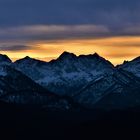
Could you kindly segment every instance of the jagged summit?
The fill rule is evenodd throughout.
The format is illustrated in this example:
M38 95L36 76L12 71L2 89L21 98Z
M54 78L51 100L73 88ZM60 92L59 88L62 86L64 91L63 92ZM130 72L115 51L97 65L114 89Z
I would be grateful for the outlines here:
M82 55L76 56L74 53L70 53L70 52L65 51L58 57L61 58L74 58L78 57L77 58L81 57L85 57L98 58L102 58L99 54L95 52L94 54L84 55Z
M28 56L25 57L20 59L16 61L15 62L15 63L26 62L31 62L40 61L34 58L32 58Z
M126 64L130 62L125 60L123 63L124 64Z
M93 55L95 57L99 58L100 57L98 53L95 52Z
M19 63L27 61L30 61L34 59L28 56L25 57L17 60L13 63Z
M40 66L48 64L46 63L48 62L43 61L33 58L32 58L28 56L25 57L14 62L14 66L17 65L21 65L23 67L27 66L25 65L32 66L36 66L40 67Z
M48 63L42 60L36 59L38 58L34 58L27 56L26 57L16 60L15 63L23 61L28 61L37 62Z
M130 61L124 61L123 64L117 66L123 68L129 67L134 68L138 66L139 64L140 66L140 56L138 57L137 57Z
M99 62L112 66L110 67L114 67L114 65L109 61L102 57L97 53L96 52L93 54L85 55L81 55L77 56L73 53L71 53L66 51L64 52L60 55L58 59L55 60L55 62L59 60L73 62L85 61L86 60L89 64L88 60L89 61L94 61L98 63ZM92 63L94 62L90 62Z
M71 53L66 51L64 52L60 55L58 59L65 59L76 58L77 56L73 53Z
M12 62L10 58L6 55L0 54L0 63L11 63Z
M35 59L28 56L23 57L25 58L18 59L21 60L32 60ZM17 61L18 61L18 60L17 59Z
M23 59L33 59L31 57L27 56Z
M93 54L83 55L79 55L79 58L86 58L100 60L105 60L106 62L106 59L102 57L97 53L96 52Z
M124 63L117 68L122 68L122 69L132 73L136 76L140 77L140 56L132 60L127 62L128 63Z
M14 62L14 64L21 64L22 63L24 65L29 64L33 64L37 61L34 61L35 59L28 56L25 57L20 59Z
M137 63L140 63L140 56L139 56L135 58L130 61L123 60L125 61L120 65L117 66L119 67L125 67L133 64L133 65Z
M100 55L97 53L93 53L95 54L83 55L79 55L79 57L87 57L96 58L100 58Z

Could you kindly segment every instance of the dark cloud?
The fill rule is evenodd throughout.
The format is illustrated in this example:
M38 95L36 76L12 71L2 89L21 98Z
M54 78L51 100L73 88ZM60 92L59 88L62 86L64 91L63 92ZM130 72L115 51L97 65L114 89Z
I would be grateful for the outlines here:
M17 51L28 50L32 48L31 46L20 45L16 45L10 46L9 46L4 45L0 46L0 51Z
M121 36L132 35L130 36L136 35L140 35L140 0L0 0L0 41L4 40L26 40L24 41L31 40L51 40L75 38L88 37L101 37L116 36L123 35Z
M13 40L30 41L32 41L37 40L35 41L44 40L56 40L76 38L87 37L100 37L110 35L110 32L108 28L103 26L97 25L38 25L36 26L24 26L18 27L4 28L0 28L0 41Z
M0 42L21 41L21 42L44 41L49 41L53 40L54 41L68 39L72 39L91 38L102 38L120 36L140 36L140 26L130 27L126 27L123 29L119 29L116 31L112 30L112 29L102 25L90 25L86 24L88 25L32 25L24 26L12 27L8 27L0 28ZM123 45L125 46L129 46L132 45L124 41ZM140 44L134 44L137 46ZM117 46L118 44L114 45Z

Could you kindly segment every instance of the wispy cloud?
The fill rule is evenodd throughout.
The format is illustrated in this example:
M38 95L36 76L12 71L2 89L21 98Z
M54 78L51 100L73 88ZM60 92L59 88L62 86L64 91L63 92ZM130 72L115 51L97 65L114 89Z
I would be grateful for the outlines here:
M98 37L105 36L109 35L110 32L108 28L100 25L35 25L37 26L33 25L32 26L28 26L10 27L0 28L0 40L23 40L27 41L40 40L55 40L72 38L89 37Z
M13 46L9 45L10 46L4 45L0 45L0 51L23 51L28 50L34 47L31 46L21 45L11 45Z
M91 38L102 38L118 36L140 36L140 26L138 25L133 27L133 26L126 27L119 29L115 31L111 28L106 27L108 26L98 25L90 25L86 24L84 25L34 25L26 26L10 27L0 28L0 42L11 41L23 41L27 42L40 41L49 41L53 40L54 41L59 40L72 39Z

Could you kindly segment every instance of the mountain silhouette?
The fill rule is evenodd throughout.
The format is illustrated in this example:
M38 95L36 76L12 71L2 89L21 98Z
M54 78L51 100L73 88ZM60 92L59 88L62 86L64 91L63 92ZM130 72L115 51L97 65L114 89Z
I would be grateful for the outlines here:
M126 62L120 65L115 67L112 63L100 56L96 53L88 55L84 55L76 56L74 53L64 52L55 60L48 62L38 60L27 56L14 62L12 62L8 56L0 54L0 90L1 100L20 104L35 104L44 105L50 107L50 106L67 109L72 108L77 104L77 106L89 109L97 108L110 109L123 109L136 107L140 105L140 69L140 56L130 62Z

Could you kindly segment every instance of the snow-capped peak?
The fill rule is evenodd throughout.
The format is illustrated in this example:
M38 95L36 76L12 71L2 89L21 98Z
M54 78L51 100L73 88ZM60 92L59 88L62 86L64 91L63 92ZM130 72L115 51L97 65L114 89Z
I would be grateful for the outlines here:
M24 62L27 61L25 62L29 61L32 61L34 59L28 56L25 57L16 61L16 63Z
M27 57L24 58L19 60L14 63L15 68L19 70L36 82L43 86L48 88L51 91L55 93L62 94L69 94L75 92L90 81L94 80L94 79L103 75L107 73L111 73L115 70L114 69L113 65L108 61L98 55L97 53L89 55L84 55L76 56L75 54L67 52L65 52L61 54L59 58L50 62L45 62L34 59Z

